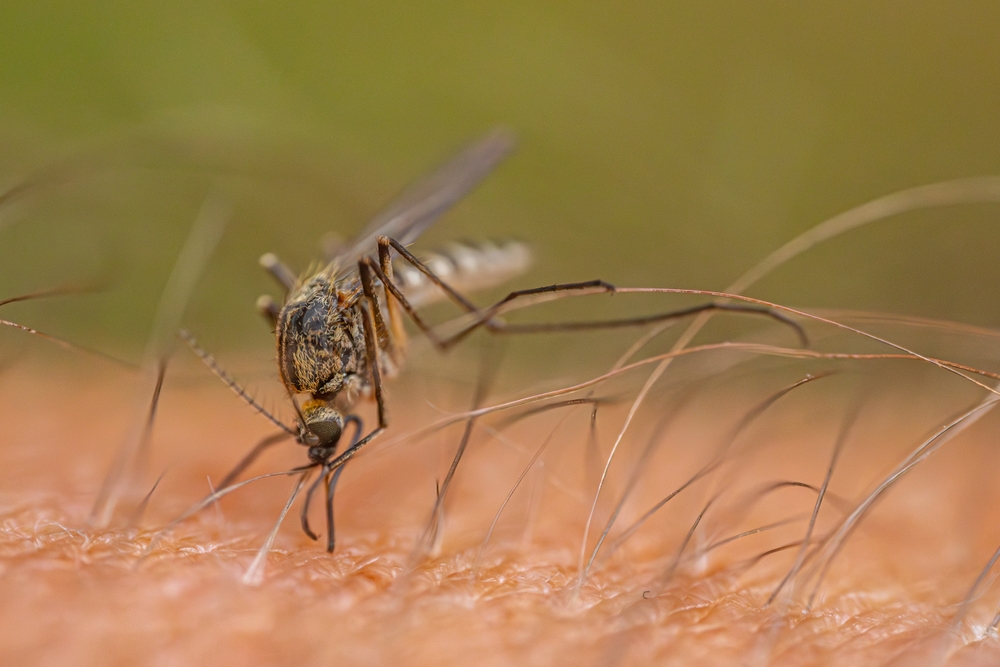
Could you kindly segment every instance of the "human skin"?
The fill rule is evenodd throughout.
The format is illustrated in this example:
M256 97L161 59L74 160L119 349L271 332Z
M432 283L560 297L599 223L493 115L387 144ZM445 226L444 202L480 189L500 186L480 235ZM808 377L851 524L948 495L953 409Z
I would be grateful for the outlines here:
M868 514L838 556L811 607L808 584L793 586L768 605L769 596L796 560L795 547L757 559L770 548L803 539L805 520L698 554L713 539L812 511L817 493L801 486L782 488L751 503L753 490L778 479L821 485L848 405L842 388L791 393L739 436L728 473L691 487L608 560L599 559L580 583L579 547L600 467L583 455L588 442L587 418L560 421L569 405L510 426L504 440L477 428L448 495L439 541L421 553L418 544L463 425L410 441L404 436L441 416L421 405L412 383L392 386L391 431L349 465L337 496L337 547L332 556L298 529L297 505L280 531L259 583L244 583L244 576L294 485L291 476L257 481L165 532L158 530L199 499L252 444L274 430L215 382L167 381L138 495L124 499L108 529L87 521L96 491L130 425L145 408L133 373L22 361L0 374L0 662L11 665L252 664L715 665L998 664L1000 645L985 630L997 601L991 589L955 623L959 605L1000 540L997 518L995 419L988 418L915 469ZM973 395L944 382L919 394L882 387L851 427L814 535L825 535L947 412L940 401L966 406ZM621 522L626 525L705 463L736 421L772 391L716 390L668 425L643 415L632 428L669 439L643 466ZM481 558L480 547L500 502L549 432L543 475L534 468L513 498ZM306 462L303 448L284 442L259 461L249 474L279 471ZM613 469L588 540L591 547L627 477L628 465ZM607 455L627 406L610 406L600 425L599 463ZM675 556L704 504L719 490L726 492L708 512L679 559ZM135 504L164 470L165 474L140 519ZM621 460L635 464L643 439L625 445ZM323 528L321 502L312 513L313 529ZM676 394L650 397L666 406Z

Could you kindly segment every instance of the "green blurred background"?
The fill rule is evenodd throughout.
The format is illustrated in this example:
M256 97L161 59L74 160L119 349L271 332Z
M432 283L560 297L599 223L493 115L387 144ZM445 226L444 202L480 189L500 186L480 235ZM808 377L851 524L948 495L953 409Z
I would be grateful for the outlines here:
M487 183L432 230L427 245L452 237L520 237L535 245L539 266L522 284L601 277L622 285L721 288L777 246L836 213L898 189L968 175L1000 173L1000 5L994 2L878 3L607 2L520 3L232 2L88 2L11 0L0 5L0 185L7 189L41 170L40 185L0 211L0 298L57 284L108 284L102 294L6 308L8 316L110 350L139 349L172 263L208 191L223 192L236 212L185 319L215 346L268 346L266 331L252 307L258 293L275 290L255 264L260 253L271 249L299 269L318 256L320 238L329 230L348 236L411 179L493 124L507 125L519 135L519 150ZM853 307L940 316L1000 326L1000 206L978 205L917 212L848 235L801 257L753 289L753 294L793 305Z

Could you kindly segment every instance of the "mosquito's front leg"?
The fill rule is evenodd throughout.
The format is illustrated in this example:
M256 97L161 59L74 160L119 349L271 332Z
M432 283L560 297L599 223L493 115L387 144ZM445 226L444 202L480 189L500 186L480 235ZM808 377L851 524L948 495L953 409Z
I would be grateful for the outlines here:
M294 290L298 282L297 278L293 272L273 253L268 252L261 256L259 260L259 265L266 270L288 291Z

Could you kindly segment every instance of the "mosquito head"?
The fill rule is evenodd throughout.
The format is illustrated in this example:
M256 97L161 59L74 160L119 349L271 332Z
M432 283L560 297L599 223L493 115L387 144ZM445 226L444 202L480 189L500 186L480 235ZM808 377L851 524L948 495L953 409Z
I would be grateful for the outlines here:
M301 409L302 421L299 439L301 443L309 447L309 459L315 463L322 463L332 455L336 449L343 430L343 418L339 412L324 401L318 400L310 400L303 404Z

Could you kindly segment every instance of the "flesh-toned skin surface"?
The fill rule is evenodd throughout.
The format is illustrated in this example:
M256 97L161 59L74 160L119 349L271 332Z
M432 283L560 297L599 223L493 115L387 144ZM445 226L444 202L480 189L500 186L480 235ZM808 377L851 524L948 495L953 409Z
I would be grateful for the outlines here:
M144 399L134 396L135 375L24 362L5 368L0 389L0 663L14 665L268 665L476 664L481 665L720 665L999 664L1000 644L985 633L998 599L989 587L953 629L960 602L1000 541L997 418L987 417L911 472L874 507L838 554L810 608L811 583L788 588L770 605L768 598L796 560L796 547L756 559L770 549L802 539L817 492L798 486L785 487L751 503L755 488L785 479L821 485L850 401L809 386L778 401L736 440L727 472L699 483L662 510L610 558L601 556L579 584L580 546L595 484L627 406L610 406L599 423L598 466L587 457L589 408L564 422L558 409L510 427L503 440L477 428L449 492L440 540L421 555L414 552L463 429L461 424L415 442L399 437L441 417L404 384L392 388L391 432L349 465L337 493L337 551L331 556L299 531L297 504L280 531L259 585L241 581L294 485L289 476L255 482L165 533L154 532L202 497L252 444L274 430L215 382L167 381L139 497L166 471L143 516L136 521L134 498L123 502L110 529L93 528L86 520L103 475ZM868 400L847 438L813 535L825 536L935 425L976 396L947 384L921 392L881 390ZM688 408L666 427L647 414L636 418L637 434L663 430L666 443L647 460L610 540L706 462L738 419L769 393L734 390ZM587 542L592 549L645 439L623 443L622 467L613 466ZM290 442L278 445L252 468L252 475L305 463L304 449ZM548 447L512 498L480 559L480 547L497 510L521 471L550 432ZM703 548L718 539L792 516L798 521L705 553ZM707 500L721 493L677 560L678 549ZM313 529L323 529L322 501L313 503Z

